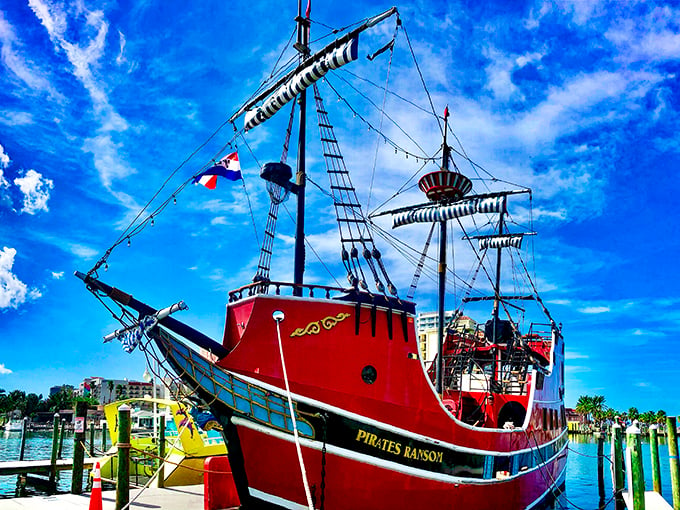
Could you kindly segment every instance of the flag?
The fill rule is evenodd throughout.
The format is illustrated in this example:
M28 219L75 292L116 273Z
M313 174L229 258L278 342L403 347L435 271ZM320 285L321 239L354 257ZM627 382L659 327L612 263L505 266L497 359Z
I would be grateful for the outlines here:
M221 159L218 164L206 170L194 178L194 184L200 184L209 189L215 189L218 175L233 181L242 179L241 168L237 152L233 152Z
M449 116L449 112L448 105L446 105L444 112L444 119L446 120Z

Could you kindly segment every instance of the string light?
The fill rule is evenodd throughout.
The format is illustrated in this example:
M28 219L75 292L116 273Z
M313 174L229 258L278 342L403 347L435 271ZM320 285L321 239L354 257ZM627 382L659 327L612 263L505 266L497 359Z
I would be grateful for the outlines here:
M129 247L131 246L131 242L129 237L127 237L127 246Z
M150 220L151 226L154 226L155 225L155 221L153 215L151 215Z

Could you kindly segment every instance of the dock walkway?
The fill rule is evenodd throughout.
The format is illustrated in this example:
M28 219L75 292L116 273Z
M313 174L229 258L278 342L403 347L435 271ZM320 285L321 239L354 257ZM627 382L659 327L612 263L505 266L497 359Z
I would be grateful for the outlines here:
M52 468L51 461L49 459L45 460L4 461L0 463L0 476L12 475L25 473L34 474L49 474ZM69 470L73 469L73 459L57 459L55 469L58 471ZM84 467L89 468L93 466L94 462L102 460L99 458L84 458Z
M130 505L129 509L142 509L149 510L153 509L172 510L203 509L204 505L204 485L199 485L165 488L146 488L139 497ZM0 510L71 510L88 509L90 497L89 492L81 495L63 494L52 496L39 496L9 499L0 499ZM114 510L116 493L112 491L103 491L103 510ZM130 489L130 502L134 499L141 489Z
M652 491L645 491L645 510L673 510L673 508L659 493ZM633 509L633 503L629 492L623 492L623 498L627 508L629 509Z

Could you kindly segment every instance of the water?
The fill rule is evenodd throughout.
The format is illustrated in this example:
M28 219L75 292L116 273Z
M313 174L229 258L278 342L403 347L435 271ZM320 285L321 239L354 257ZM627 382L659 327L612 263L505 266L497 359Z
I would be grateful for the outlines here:
M50 459L52 448L52 430L27 432L27 437L25 445L24 460L39 460ZM19 459L21 433L2 431L0 435L0 461L15 461ZM17 479L16 475L0 476L0 498L14 497ZM59 492L69 492L71 487L71 471L60 471L57 488ZM62 458L69 459L73 457L73 434L66 432L63 443ZM28 485L27 491L29 495L38 493ZM95 440L96 447L101 446L100 442L101 432Z
M605 458L605 496L604 507L600 501L597 478L597 440L592 436L570 435L569 453L566 480L566 491L552 507L556 510L594 510L600 508L608 510L614 510L615 505L611 500L612 486L609 462ZM51 431L28 432L25 451L25 460L50 459L52 443ZM0 434L0 461L18 460L20 444L20 433L5 433ZM660 437L660 458L663 496L667 501L672 502L668 453L664 437ZM16 476L1 476L0 481L0 497L13 497L16 485ZM649 445L644 439L642 447L647 490L651 490L652 484ZM59 492L70 492L71 480L71 471L62 471L58 485ZM73 435L67 435L64 440L62 458L71 458L73 449ZM610 442L605 442L605 455L608 456L610 451ZM95 445L100 446L100 434L95 440Z

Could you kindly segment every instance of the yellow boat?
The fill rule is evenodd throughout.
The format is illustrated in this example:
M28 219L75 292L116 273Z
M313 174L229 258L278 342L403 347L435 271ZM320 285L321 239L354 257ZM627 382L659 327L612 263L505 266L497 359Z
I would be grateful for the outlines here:
M165 445L164 486L173 486L193 485L203 483L203 466L205 458L212 456L225 455L227 451L221 432L221 426L214 420L207 421L201 429L191 413L192 406L172 400L152 398L130 398L104 405L104 410L111 441L114 446L100 460L101 474L103 479L115 479L117 470L118 412L118 407L124 403L137 410L132 412L133 424L130 475L133 480L135 476L148 479L154 475L159 465L157 440L154 436L152 426L148 428L148 419L157 419L161 415L166 415ZM139 413L139 405L143 404L157 404L155 418L153 413ZM158 477L154 477L151 486L158 486Z

